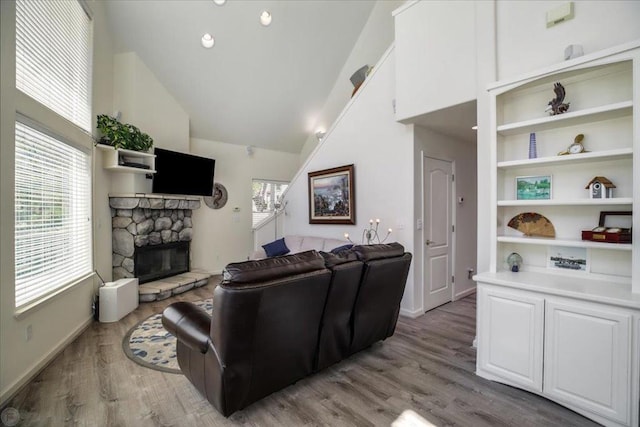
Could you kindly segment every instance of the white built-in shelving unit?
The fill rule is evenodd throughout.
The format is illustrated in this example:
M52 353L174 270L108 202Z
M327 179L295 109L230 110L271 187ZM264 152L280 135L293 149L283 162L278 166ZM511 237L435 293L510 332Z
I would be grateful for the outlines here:
M491 263L490 269L474 277L478 283L478 375L538 393L607 426L637 426L639 422L640 355L640 256L639 239L640 213L635 205L640 199L640 58L640 41L573 60L515 79L494 84L489 88L492 122L490 131L492 164L485 183L491 192L491 240L487 242ZM632 211L633 243L607 243L581 240L581 232L596 227L602 211ZM529 237L508 227L510 219L522 212L537 212L554 223L555 238ZM522 176L552 176L552 191L550 200L517 200L515 179ZM551 255L568 250L562 248L576 248L586 255L587 268L583 271L556 268L549 262ZM586 186L594 176L606 176L616 185L612 199L591 199ZM564 86L570 107L566 113L551 116L543 110L554 96L553 87L557 81ZM559 155L582 133L586 153ZM519 272L510 271L506 258L514 251L522 256L523 264ZM538 157L529 160L529 134L536 133Z

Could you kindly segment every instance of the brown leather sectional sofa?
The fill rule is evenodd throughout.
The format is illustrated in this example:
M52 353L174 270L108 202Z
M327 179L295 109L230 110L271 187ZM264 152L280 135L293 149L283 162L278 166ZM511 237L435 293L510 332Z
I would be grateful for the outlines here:
M399 243L388 244L356 246L337 255L310 251L286 256L229 264L225 269L223 282L214 290L212 318L192 303L176 302L165 309L162 321L165 328L177 337L177 358L182 372L222 415L228 416L258 400L375 343L392 335L398 318L401 301L412 257Z

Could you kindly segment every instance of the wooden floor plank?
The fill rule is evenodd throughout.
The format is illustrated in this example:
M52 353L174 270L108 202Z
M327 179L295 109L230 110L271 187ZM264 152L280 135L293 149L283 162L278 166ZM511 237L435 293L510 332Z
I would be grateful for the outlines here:
M94 323L31 382L16 395L8 405L20 410L21 426L216 426L389 426L404 410L411 409L437 426L550 426L585 427L598 425L559 405L527 392L483 379L475 375L475 351L471 346L475 333L475 295L441 306L416 319L400 318L394 336L314 375L271 395L228 418L221 416L195 389L184 376L152 370L136 364L127 358L122 350L122 339L131 327L175 301L195 301L212 297L215 279L208 285L166 300L143 304L135 311L117 323L107 324Z

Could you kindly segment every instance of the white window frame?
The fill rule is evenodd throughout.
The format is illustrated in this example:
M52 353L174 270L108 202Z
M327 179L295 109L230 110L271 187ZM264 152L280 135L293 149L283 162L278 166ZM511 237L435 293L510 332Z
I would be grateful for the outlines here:
M16 0L16 88L50 110L81 128L89 134L92 129L92 58L93 24L91 12L85 1L53 0L42 1L24 0Z
M53 287L47 289L37 296L26 301L19 298L17 288L14 297L15 316L18 318L78 284L85 284L95 273L94 268L92 211L93 203L93 157L92 150L93 140L91 134L93 121L92 102L93 21L91 11L84 0L76 0L83 10L75 9L71 15L75 17L89 17L88 25L77 38L85 41L83 67L86 66L83 72L72 74L77 81L69 84L84 88L86 92L79 97L80 109L85 108L86 112L75 117L84 117L84 120L77 120L62 111L56 110L55 105L50 105L18 87L18 72L16 68L16 126L21 123L62 143L88 154L85 159L88 163L88 192L86 197L88 241L84 253L87 261L81 269L70 274ZM14 219L14 247L20 237ZM16 270L14 276L18 274L17 262L19 254L14 250L14 266ZM47 3L64 3L68 6L70 1L48 0ZM56 61L44 62L45 67L55 67ZM18 30L18 7L16 3L16 38ZM34 31L45 39L47 35L39 31ZM16 45L16 63L19 51ZM72 29L70 37L74 38ZM16 279L15 287L19 285ZM55 74L54 70L49 74Z
M14 240L15 272L15 308L19 311L32 306L93 273L91 152L72 143L42 127L38 123L19 115L16 122L15 203L15 236ZM25 218L19 212L37 210L42 214L40 218ZM38 168L33 166L41 164L43 156L49 156L47 163ZM19 134L26 137L18 138Z
M284 185L289 186L291 182L285 181L272 180L262 179L252 179L252 228L256 228L260 224L274 212L275 212L275 198L276 196L274 191L270 196L270 199L267 206L266 210L259 212L254 209L255 203L253 199L253 186L255 183L259 183L279 185ZM256 222L256 215L262 216ZM286 192L286 188L283 192ZM268 215L263 215L266 213Z

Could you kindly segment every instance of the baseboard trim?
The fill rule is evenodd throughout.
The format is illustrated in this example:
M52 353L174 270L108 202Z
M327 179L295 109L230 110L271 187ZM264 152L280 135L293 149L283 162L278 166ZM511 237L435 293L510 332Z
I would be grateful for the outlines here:
M410 311L411 310L402 309L401 307L400 311L400 315L406 317L408 317L414 319L424 314L424 313L421 309Z
M25 386L31 381L58 356L63 350L81 334L94 322L93 317L89 317L86 321L81 324L61 342L30 369L27 373L17 380L3 392L0 398L0 408L4 408L13 397Z
M453 301L456 301L463 298L475 293L476 293L476 288L474 287L472 288L459 293L454 296Z

